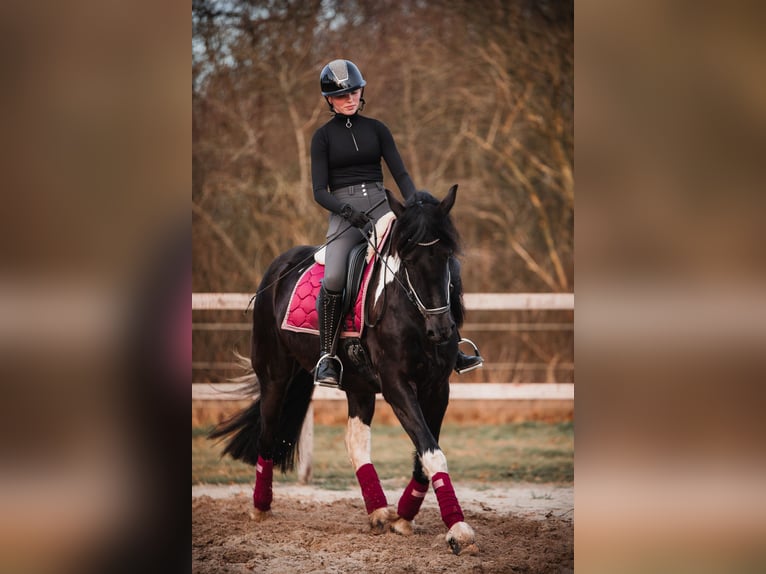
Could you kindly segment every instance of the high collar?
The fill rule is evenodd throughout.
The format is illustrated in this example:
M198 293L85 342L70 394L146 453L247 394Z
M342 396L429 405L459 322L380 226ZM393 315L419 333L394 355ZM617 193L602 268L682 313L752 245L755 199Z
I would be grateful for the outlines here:
M353 115L349 116L339 113L335 112L333 119L344 123L349 119L353 121L357 118L359 117L359 111L357 110Z

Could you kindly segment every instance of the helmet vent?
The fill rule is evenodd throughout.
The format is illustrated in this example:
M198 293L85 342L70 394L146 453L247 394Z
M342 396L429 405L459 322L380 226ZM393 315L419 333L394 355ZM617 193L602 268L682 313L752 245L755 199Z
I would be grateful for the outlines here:
M349 73L347 64L345 60L335 60L329 63L329 67L339 86L343 86L349 79Z

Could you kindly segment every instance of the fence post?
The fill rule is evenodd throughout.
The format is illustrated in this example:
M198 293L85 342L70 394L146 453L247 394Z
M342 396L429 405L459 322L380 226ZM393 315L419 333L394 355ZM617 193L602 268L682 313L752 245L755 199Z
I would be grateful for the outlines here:
M313 437L314 431L314 421L313 404L309 404L308 410L302 426L298 447L298 465L297 472L299 484L310 484L312 477Z

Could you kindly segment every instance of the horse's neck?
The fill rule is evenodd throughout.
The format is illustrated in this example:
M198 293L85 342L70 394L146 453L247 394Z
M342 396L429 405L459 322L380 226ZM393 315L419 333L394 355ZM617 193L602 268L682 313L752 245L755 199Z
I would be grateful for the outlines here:
M366 302L367 306L367 315L373 325L378 323L385 311L386 298L390 296L388 292L391 286L396 280L395 275L399 272L400 262L398 256L392 254L392 239L394 223L385 240L378 249L375 255L375 261Z

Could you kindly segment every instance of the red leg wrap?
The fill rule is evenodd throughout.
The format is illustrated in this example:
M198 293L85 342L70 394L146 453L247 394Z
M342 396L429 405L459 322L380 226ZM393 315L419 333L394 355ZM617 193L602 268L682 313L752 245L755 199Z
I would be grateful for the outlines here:
M256 477L253 496L254 507L264 512L270 510L272 499L273 460L265 460L259 456L256 466Z
M465 520L456 496L448 474L443 472L440 472L433 475L432 479L434 488L440 508L442 519L449 529L456 523Z
M397 512L400 517L411 521L418 513L429 487L429 482L423 484L412 478L401 497L398 504Z
M368 514L379 508L387 507L387 501L383 491L376 471L374 467L371 463L367 463L359 468L356 473L357 478L360 485Z

